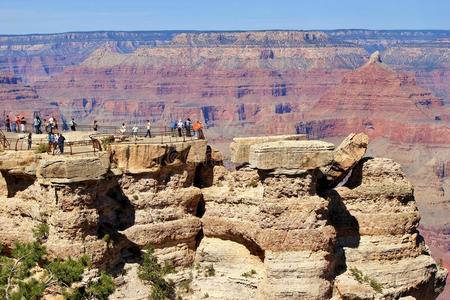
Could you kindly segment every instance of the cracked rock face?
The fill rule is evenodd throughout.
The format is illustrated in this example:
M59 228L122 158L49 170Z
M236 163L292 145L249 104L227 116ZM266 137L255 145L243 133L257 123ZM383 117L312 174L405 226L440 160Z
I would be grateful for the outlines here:
M38 155L18 156L9 152L0 157L0 239L7 249L16 241L28 241L32 239L31 229L39 223L48 223L50 230L46 245L51 256L64 257L88 254L96 266L103 268L120 268L118 289L111 299L145 299L149 293L136 275L139 252L145 245L152 244L160 261L172 263L179 271L171 277L178 286L183 299L199 299L207 296L212 299L377 299L434 299L444 288L447 272L435 263L417 230L420 217L415 203L412 186L397 163L385 158L363 158L369 141L364 134L351 134L336 148L332 144L316 141L282 140L286 137L248 138L244 146L233 145L241 159L236 170L227 170L222 164L223 156L204 142L188 142L175 145L112 145L110 154L101 151L100 156L60 158ZM188 279L190 288L183 292L179 284Z

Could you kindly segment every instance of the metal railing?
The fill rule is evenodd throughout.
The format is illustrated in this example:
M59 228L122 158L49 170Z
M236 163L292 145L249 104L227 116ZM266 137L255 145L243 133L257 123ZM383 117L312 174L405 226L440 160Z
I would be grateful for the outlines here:
M10 145L9 141L8 140L1 129L0 130L0 145L5 149L7 149Z
M114 137L114 143L124 143L135 144L139 143L148 144L169 144L190 141L198 139L194 131L187 131L185 128L181 130L181 135L178 130L167 127L155 127L151 129L151 138L146 138L147 133L146 129L135 134L128 129L123 134L117 126L99 126L97 131L93 131L92 126L82 125L78 125L75 131L81 131L92 132L83 139L65 141L64 145L70 155L91 152L95 153L102 150L102 140L110 137ZM36 138L33 134L31 148L29 148L27 135L23 133L14 138L5 136L0 129L0 137L4 149L17 151L34 150L41 145L46 145L47 153L58 154L58 148L57 143L51 144L47 137L42 137ZM75 151L73 150L84 146L92 146L92 150L88 151ZM47 134L45 131L43 134Z

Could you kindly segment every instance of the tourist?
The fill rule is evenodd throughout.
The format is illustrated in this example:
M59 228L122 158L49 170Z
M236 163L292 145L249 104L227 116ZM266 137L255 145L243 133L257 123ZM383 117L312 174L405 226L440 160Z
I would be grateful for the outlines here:
M11 132L11 122L9 117L7 114L5 122L6 131L8 132Z
M48 121L48 132L53 134L54 126L54 118L52 117L50 117Z
M94 131L98 131L98 125L96 120L94 120L93 129Z
M17 115L15 121L15 132L18 133L19 133L20 129L20 120L21 122L20 117L21 116Z
M47 119L45 119L43 120L44 124L44 128L47 134L48 133L50 132L49 125L49 121L48 123Z
M182 132L184 125L184 124L181 119L179 119L177 124L178 136L180 137L182 136Z
M61 155L62 154L64 153L64 149L65 137L61 134L60 133L57 139L58 147Z
M198 138L201 139L205 139L203 132L203 127L202 123L198 120L194 123L193 128L193 129L196 133Z
M28 150L31 150L32 144L32 134L33 133L29 132L28 137Z
M137 138L138 132L139 129L137 125L135 124L132 128L132 134L136 141Z
M172 120L170 124L171 134L173 136L175 136L175 132L177 127L177 123L175 119L173 122Z
M26 122L25 117L22 117L20 120L20 130L23 134L25 132L25 128Z
M190 118L187 118L185 122L186 135L187 137L191 137L192 122L191 122Z
M145 137L147 137L151 138L151 125L150 120L147 120L147 125L146 129L147 129Z
M35 134L40 134L41 132L40 128L41 126L41 122L42 124L40 117L37 115L36 115L33 122L34 127L35 131L34 130Z
M70 127L72 131L76 131L77 124L74 120L74 118L72 118L70 122Z
M126 127L125 123L122 123L122 125L120 129L119 130L119 131L122 135L126 135L125 134L127 130L126 129Z
M46 152L51 153L53 151L54 143L54 136L52 132L48 132L48 151Z

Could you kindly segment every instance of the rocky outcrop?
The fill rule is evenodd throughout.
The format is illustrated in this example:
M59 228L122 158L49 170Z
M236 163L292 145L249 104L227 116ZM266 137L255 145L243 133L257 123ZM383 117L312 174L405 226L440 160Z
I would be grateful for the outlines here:
M334 150L333 160L329 167L322 168L324 174L331 185L335 185L344 178L351 169L362 159L366 152L368 145L369 140L367 135L363 133L354 134L352 133L344 139L340 145Z
M364 159L354 168L351 176L345 186L336 188L327 192L327 197L330 201L334 224L337 232L339 254L344 261L338 263L337 268L345 272L338 276L335 283L336 292L344 298L357 296L361 299L374 299L374 294L367 293L370 282L366 282L366 289L361 289L361 284L354 280L354 274L357 270L384 288L375 298L386 299L396 299L401 296L410 295L418 299L435 298L441 291L440 287L445 283L446 273L436 265L435 261L428 254L428 250L417 230L418 224L420 218L414 200L412 185L407 180L399 165L391 160L376 158L374 159Z
M415 203L411 185L397 163L383 158L363 158L368 140L364 134L351 134L337 149L331 143L274 137L247 139L243 145L233 145L234 150L248 153L248 162L231 171L222 166L223 156L201 139L170 144L114 143L109 146L109 152L70 157L8 151L0 157L0 223L0 240L7 250L15 241L29 241L32 237L32 228L41 223L49 225L49 235L45 244L51 256L72 257L88 254L96 266L103 268L116 268L118 289L112 298L148 296L136 274L140 250L150 244L154 246L159 259L176 267L179 272L171 277L185 298L196 299L207 296L213 299L395 299L410 296L420 299L434 299L443 289L447 273L435 263L417 230L420 217ZM181 282L189 282L189 287L181 290Z
M230 144L231 156L231 162L238 165L248 164L250 161L249 155L250 153L250 147L253 145L262 143L267 142L271 142L285 140L300 140L305 139L305 135L281 135L277 136L270 136L238 138L234 138L232 143Z
M311 141L282 141L256 144L250 147L250 165L230 173L211 187L202 190L205 203L205 214L202 218L203 233L210 244L216 239L229 240L230 247L236 242L245 245L249 252L246 257L260 258L259 269L248 283L254 298L351 299L397 299L401 296L410 295L419 299L434 298L442 291L447 273L434 262L417 230L419 216L412 192L412 187L397 164L387 159L361 159L366 150L368 139L364 134L352 134L334 151L332 145L325 149L316 148L322 143ZM340 166L339 177L351 170L351 175L343 187L329 188L319 184L324 175L320 170L329 170L330 165ZM222 298L224 286L238 285L246 276L235 277L229 276L225 282L210 278L209 283L218 288L208 292L214 298ZM225 255L206 247L202 256L208 257L208 261L220 266ZM319 154L325 150L326 159L317 159L311 164L311 153ZM287 164L283 156L290 153L299 156ZM201 278L199 295L205 291L206 279ZM360 271L362 279L356 276Z

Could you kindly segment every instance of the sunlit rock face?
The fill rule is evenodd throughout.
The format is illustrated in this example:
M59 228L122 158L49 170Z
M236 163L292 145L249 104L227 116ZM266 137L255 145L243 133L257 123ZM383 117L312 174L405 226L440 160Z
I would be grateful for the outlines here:
M449 87L450 53L447 41L450 35L448 31L391 31L338 30L324 32L300 31L199 33L155 32L111 32L73 33L50 35L0 36L0 100L3 116L23 114L30 125L33 112L66 120L73 116L81 123L90 124L95 118L102 124L117 124L133 121L144 124L148 118L157 126L168 125L172 119L189 116L208 125L207 135L211 143L223 151L234 136L305 133L309 139L324 139L329 142L337 142L352 132L362 131L370 136L372 143L369 155L393 158L401 164L415 188L415 195L421 216L421 227L433 253L446 265L450 264L448 224L450 182L448 173L436 171L449 164ZM379 53L370 57L376 49Z
M95 267L120 270L120 284L112 299L118 299L127 293L140 297L143 284L135 275L140 252L146 245L154 245L159 261L172 264L178 271L173 277L177 293L195 300L206 295L214 299L390 299L411 296L417 299L435 299L444 288L447 272L436 264L417 229L420 216L414 199L412 186L397 163L386 158L364 158L368 145L367 134L350 134L339 146L322 141L302 140L302 136L277 136L262 138L236 139L232 146L233 156L249 160L237 164L237 169L228 170L222 165L223 156L203 139L171 144L130 143L112 142L108 150L93 154L66 156L7 151L0 155L0 239L6 250L10 249L15 241L32 241L32 228L45 222L49 227L49 235L45 242L50 256L64 258L89 254ZM190 285L188 291L182 285L187 279Z

